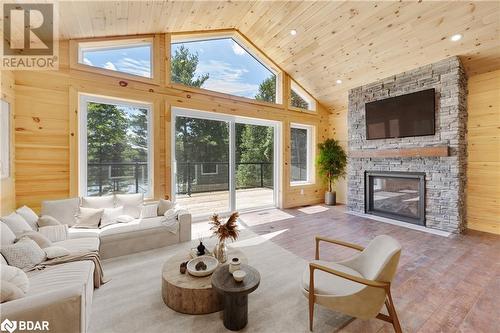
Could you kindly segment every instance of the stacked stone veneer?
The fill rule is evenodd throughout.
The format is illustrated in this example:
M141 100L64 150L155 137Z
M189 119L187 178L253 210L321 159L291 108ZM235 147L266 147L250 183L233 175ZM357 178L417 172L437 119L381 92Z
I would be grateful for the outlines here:
M465 196L466 174L466 134L467 112L466 104L467 86L465 73L458 57L452 57L430 65L406 72L363 86L350 90L348 112L348 150L412 148L443 145L449 146L450 157L431 157L361 158L348 157L348 210L365 213L364 193L365 171L385 171L426 172L426 227L460 233L465 227ZM365 103L385 98L397 96L431 88L434 88L436 93L436 106L435 135L394 139L366 140Z

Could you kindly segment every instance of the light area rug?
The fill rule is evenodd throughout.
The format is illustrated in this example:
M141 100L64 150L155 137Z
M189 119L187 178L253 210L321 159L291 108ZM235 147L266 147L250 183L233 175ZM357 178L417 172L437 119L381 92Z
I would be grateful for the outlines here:
M186 251L195 245L197 240L168 247L111 259L104 261L103 266L106 277L112 279L94 292L90 329L91 333L138 332L201 332L205 333L216 332L231 332L223 327L222 312L205 315L188 315L175 312L163 303L161 291L161 272L163 264L168 258L180 251ZM274 236L287 230L283 230L259 236L247 229L242 231L239 241L231 244L245 253L249 264L257 269L262 277L259 288L249 295L249 311L248 324L241 332L309 332L308 323L308 303L300 288L302 275L307 262L275 244L271 240ZM314 332L335 332L352 321L350 317L339 314L316 305L314 320ZM210 246L214 246L215 240L211 239L203 241Z

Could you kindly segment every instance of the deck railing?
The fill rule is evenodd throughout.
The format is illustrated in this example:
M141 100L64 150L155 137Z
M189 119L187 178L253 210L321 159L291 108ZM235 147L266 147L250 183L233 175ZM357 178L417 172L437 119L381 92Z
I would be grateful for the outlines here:
M87 172L87 191L89 195L102 195L108 193L144 193L148 192L149 180L147 162L104 162L102 163L88 163Z

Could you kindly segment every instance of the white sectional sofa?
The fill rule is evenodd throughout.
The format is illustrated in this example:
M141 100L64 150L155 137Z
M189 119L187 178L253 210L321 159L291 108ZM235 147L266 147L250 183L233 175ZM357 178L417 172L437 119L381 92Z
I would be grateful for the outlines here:
M5 319L13 320L48 321L51 332L86 332L89 324L94 286L93 284L94 264L90 261L78 261L48 267L44 270L27 272L29 280L29 290L23 297L0 304L1 322ZM170 245L191 240L191 215L186 211L176 210L175 215L170 222L166 221L165 216L144 217L140 216L126 223L116 223L100 228L75 228L74 216L83 200L79 198L51 201L47 201L42 204L42 214L52 214L60 222L71 226L68 230L68 239L51 243L66 249L73 253L89 251L99 251L101 258L108 258ZM6 224L2 222L2 242L1 247L14 242L13 238L7 237L5 232ZM2 267L8 264L1 255Z

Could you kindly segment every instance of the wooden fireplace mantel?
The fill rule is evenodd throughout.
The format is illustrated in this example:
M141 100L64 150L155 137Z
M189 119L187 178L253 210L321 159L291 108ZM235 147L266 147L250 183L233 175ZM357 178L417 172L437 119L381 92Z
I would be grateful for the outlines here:
M415 148L408 148L386 149L373 149L351 150L349 152L349 157L354 158L372 158L376 157L383 158L413 157L444 157L449 156L449 150L447 145L440 146L423 147Z

